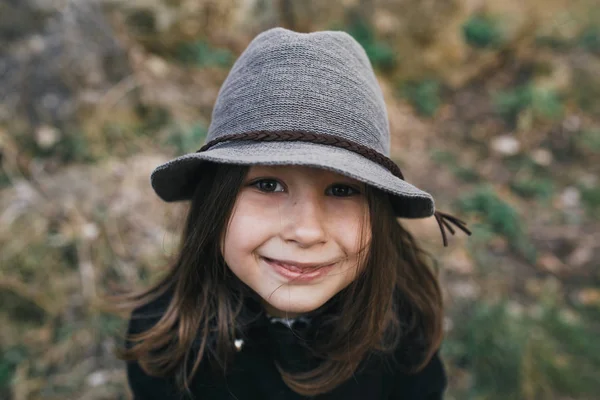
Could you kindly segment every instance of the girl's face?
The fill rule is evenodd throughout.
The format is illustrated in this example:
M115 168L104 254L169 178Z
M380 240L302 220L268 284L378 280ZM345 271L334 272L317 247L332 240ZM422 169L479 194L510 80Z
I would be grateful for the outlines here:
M231 270L239 279L261 296L265 309L272 315L291 318L318 308L347 286L357 277L359 266L363 264L371 238L367 199L364 194L365 184L339 174L321 169L301 166L251 166L238 195L221 247L224 259ZM363 243L360 242L361 226L365 223ZM324 267L315 269L316 264Z

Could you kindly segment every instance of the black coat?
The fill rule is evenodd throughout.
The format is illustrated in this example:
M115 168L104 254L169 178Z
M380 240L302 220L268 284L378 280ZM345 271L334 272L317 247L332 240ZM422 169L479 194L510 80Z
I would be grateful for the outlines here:
M192 381L191 389L195 399L282 400L310 399L297 394L286 386L276 368L273 360L277 359L286 371L295 371L301 365L310 365L311 361L307 356L307 352L299 344L297 336L312 332L310 328L304 328L300 322L294 325L294 335L287 326L280 322L271 322L263 312L253 313L249 313L252 317L242 337L244 342L240 351L236 353L233 364L226 377L213 375L208 367L201 369ZM398 399L407 400L441 400L447 384L445 370L437 352L427 366L417 374L406 374L399 366L380 356L370 356L361 372L330 392L312 398L320 400L331 400L335 399L352 400ZM145 374L136 362L127 362L127 378L135 400L172 400L189 398L178 394L172 378L157 378ZM128 333L138 333L148 329L155 323L167 303L164 295L152 303L134 311L135 318L130 319ZM399 349L395 354L398 359L402 354ZM245 310L257 310L256 305ZM142 315L148 318L137 319Z

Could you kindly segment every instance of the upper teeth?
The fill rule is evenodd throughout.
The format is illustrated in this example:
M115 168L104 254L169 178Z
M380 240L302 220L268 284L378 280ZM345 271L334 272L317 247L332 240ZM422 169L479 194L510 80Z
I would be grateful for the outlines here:
M297 266L283 263L277 263L287 268L297 270L301 270L301 268Z
M294 265L283 263L272 259L266 258L269 262L275 263L286 268L296 270L301 270L301 267Z

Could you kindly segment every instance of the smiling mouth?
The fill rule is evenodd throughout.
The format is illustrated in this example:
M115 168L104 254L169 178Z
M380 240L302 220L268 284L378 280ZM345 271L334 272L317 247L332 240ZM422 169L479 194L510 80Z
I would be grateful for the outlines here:
M262 257L268 262L278 264L287 269L298 272L309 271L317 270L317 269L333 265L336 262L318 263L299 263L288 261L287 260L283 261L266 257Z
M274 259L263 257L260 258L275 271L279 275L293 284L308 284L311 282L316 281L328 275L334 267L336 263L318 264L297 264L289 263L289 261L284 262Z

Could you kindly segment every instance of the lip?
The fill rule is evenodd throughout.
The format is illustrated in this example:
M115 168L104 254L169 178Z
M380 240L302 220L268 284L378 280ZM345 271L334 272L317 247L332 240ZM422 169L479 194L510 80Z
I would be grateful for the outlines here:
M322 264L295 263L277 260L262 257L260 258L276 272L283 277L294 281L295 282L307 282L312 281L327 274L333 267L335 263L328 264L321 267L310 272L303 272L302 270L310 267L314 267ZM289 268L290 265L294 268Z

